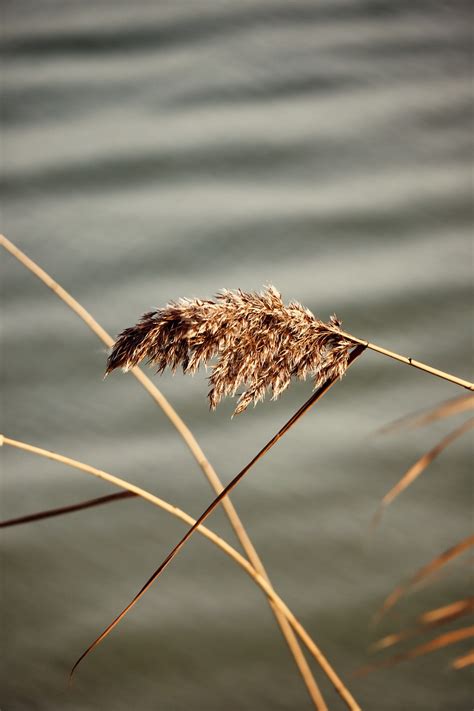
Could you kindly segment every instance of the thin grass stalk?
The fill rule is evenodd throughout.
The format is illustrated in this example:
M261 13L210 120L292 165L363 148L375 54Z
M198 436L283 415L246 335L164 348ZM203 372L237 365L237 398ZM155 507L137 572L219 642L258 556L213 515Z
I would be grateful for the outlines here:
M8 520L0 521L0 528L5 528L34 522L45 519L63 515L121 500L136 497L136 494L126 491L117 493L91 499L74 504L41 511Z
M377 663L363 667L356 672L356 676L364 676L376 670L393 666L401 662L431 653L440 649L470 638L474 637L474 626L468 626L445 633L404 653L400 653Z
M421 475L432 462L435 459L455 440L474 427L474 417L469 419L442 439L437 445L423 455L406 471L398 482L384 495L374 516L372 526L377 526L385 509L406 489Z
M463 669L474 664L474 649L465 654L460 656L453 660L451 667L456 670Z
M223 484L190 430L162 393L138 367L129 370L168 418L182 438L217 495L223 490ZM81 304L75 299L46 272L15 245L3 235L0 234L0 245L28 269L59 297L90 329L109 349L114 345L114 340ZM295 636L285 618L269 602L273 611L315 707L320 709L320 695L313 675ZM270 583L266 570L230 499L226 498L223 502L223 508L236 535L253 567L261 575Z
M406 415L389 424L384 426L377 431L378 434L387 434L403 428L411 428L422 427L441 419L460 414L468 410L474 409L474 395L464 394L463 395L444 401L437 405L424 410L415 414Z
M4 528L26 524L63 515L114 502L129 498L139 498L134 492L128 491L124 491L118 493L95 498L74 504L45 510L16 518L0 521L0 528ZM308 690L313 701L318 711L327 711L327 707L316 683L313 677L312 673L298 643L297 647L303 657L304 663L308 669L310 677L307 681ZM269 597L268 599L276 614L283 618L284 625L288 626L292 637L296 638L289 622L274 602Z
M414 627L402 630L399 632L391 633L376 641L369 649L373 652L378 652L399 643L399 642L420 634L425 634L433 628L449 623L463 616L471 613L474 609L474 597L469 597L428 611L418 616Z
M259 403L270 389L273 399L277 399L294 378L304 379L311 374L316 388L333 375L343 376L347 365L348 354L354 345L360 345L461 386L474 391L474 384L405 356L393 352L343 331L341 321L334 313L326 323L295 300L286 305L276 287L268 283L261 293L222 289L213 300L182 298L157 309L144 313L137 323L124 329L118 336L107 362L107 373L119 368L127 371L145 359L161 373L168 367L174 372L180 365L185 373L194 373L205 363L214 361L209 383L211 387L208 395L211 408L215 408L223 397L235 394L242 385L246 388L239 398L234 415L243 412L251 402Z
M357 338L347 332L341 331L342 336L355 343L364 345L369 349L376 352L423 371L427 373L472 391L474 391L474 383L440 370L409 357L397 353L384 348L366 340Z
M289 623L316 661L326 674L351 711L361 711L360 707L354 699L319 648L295 616L264 577L255 571L252 565L239 553L223 539L203 525L198 525L198 531L209 540L216 545L244 570L257 584L274 604ZM89 465L48 450L0 435L0 446L7 445L61 463L89 474L134 494L166 511L177 518L192 526L196 523L192 517L182 510L161 499L140 487L136 486L125 480ZM327 708L321 696L318 708L322 710Z
M239 482L256 462L270 450L274 445L335 383L337 379L334 375L317 389L314 393L243 469L238 473L219 495L215 498L150 577L131 601L81 655L74 665L71 671L71 677L81 661L101 643L123 618L141 598L190 538L196 530L218 505ZM347 703L356 703L342 684L332 668L328 675L338 692ZM350 353L348 367L365 350L365 346L358 346Z
M373 623L377 624L381 619L400 599L406 592L414 587L433 574L453 559L460 555L474 545L474 535L470 535L444 551L439 555L434 558L427 564L420 569L409 579L407 583L397 586L387 597L380 608L374 616Z

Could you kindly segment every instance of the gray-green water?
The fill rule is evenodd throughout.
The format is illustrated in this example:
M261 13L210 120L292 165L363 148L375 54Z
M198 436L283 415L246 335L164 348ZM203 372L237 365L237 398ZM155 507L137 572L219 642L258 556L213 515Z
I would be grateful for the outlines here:
M4 229L9 237L50 272L114 335L144 311L180 296L210 296L222 287L256 289L269 281L325 319L335 310L349 331L469 379L470 373L471 253L471 15L467 3L307 2L81 2L16 0L4 4ZM455 424L455 420L414 432L375 438L375 429L397 417L461 393L455 387L368 352L338 386L256 466L232 497L278 590L350 686L363 708L372 711L468 711L473 697L469 673L449 671L449 661L468 648L468 642L360 680L349 676L367 660L367 645L378 635L411 623L417 613L467 595L470 568L461 558L433 583L410 596L377 632L369 628L372 614L392 587L468 532L472 510L468 438L456 442L387 513L375 537L367 529L378 501L410 464ZM83 665L71 690L66 677L73 661L140 587L185 529L180 523L139 500L123 502L2 532L2 711L248 710L307 709L310 703L264 598L246 576L211 545L197 536L130 615ZM131 377L115 374L103 383L105 348L61 302L10 256L2 255L3 304L4 431L8 435L82 460L135 481L197 516L211 498L209 486L170 423ZM191 428L224 481L228 481L309 395L311 384L294 384L276 404L268 401L231 422L232 402L208 412L204 374L191 378L165 376L155 380ZM57 464L5 449L2 453L2 518L109 494L107 485ZM222 512L215 513L209 525L234 542ZM318 672L332 710L343 706Z

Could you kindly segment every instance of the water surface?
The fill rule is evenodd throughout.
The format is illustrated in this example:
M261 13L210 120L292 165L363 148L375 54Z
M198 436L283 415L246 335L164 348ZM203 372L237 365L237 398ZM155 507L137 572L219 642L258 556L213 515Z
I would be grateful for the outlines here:
M273 282L287 299L298 299L325 320L335 310L349 331L469 379L470 371L472 179L472 93L471 18L467 3L303 2L81 2L16 0L4 5L4 230L67 289L114 335L147 310L180 296L211 297L220 287L251 289ZM472 512L468 438L455 443L387 514L375 537L368 528L378 501L410 464L458 422L375 438L376 428L402 415L459 394L453 386L368 352L337 387L251 473L232 496L276 588L348 682L364 710L465 711L473 704L468 672L451 673L447 665L468 643L359 679L349 677L367 658L367 644L379 634L410 624L417 613L468 595L470 569L460 558L437 581L413 594L378 632L369 628L372 615L388 592L432 557L467 534ZM144 503L132 500L3 532L2 707L5 711L178 710L310 709L308 698L264 598L244 574L208 543L196 537L159 582L80 670L74 688L65 687L69 666L139 588L182 533L183 525ZM105 348L61 302L11 257L3 261L4 430L9 436L60 452L124 476L197 515L211 499L210 487L169 422L130 376L115 374L103 383ZM231 421L232 402L208 412L205 373L192 378L166 376L155 380L191 428L224 482L230 479L310 394L311 384L295 383L277 403L268 402ZM110 493L107 485L53 463L6 449L3 456L2 510L4 518ZM209 526L234 541L222 512L215 513ZM343 706L318 672L332 710Z

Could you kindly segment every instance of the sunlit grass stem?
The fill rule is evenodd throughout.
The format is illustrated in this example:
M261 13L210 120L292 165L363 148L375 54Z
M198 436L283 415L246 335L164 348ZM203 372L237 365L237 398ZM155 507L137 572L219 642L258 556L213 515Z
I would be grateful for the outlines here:
M360 708L321 651L289 608L277 594L265 578L255 571L252 565L239 553L223 539L205 526L199 524L196 530L216 545L233 560L253 579L288 622L346 702L351 711L360 711ZM141 488L125 480L99 469L57 453L0 435L0 445L5 445L37 455L80 470L134 494L161 508L191 526L195 525L195 520L189 515L177 507ZM328 709L320 696L318 709Z
M180 435L215 492L219 494L224 488L220 479L190 430L162 393L139 368L135 367L130 372L162 410ZM114 340L110 335L79 302L75 299L44 270L2 234L0 234L0 245L28 269L59 297L89 328L109 349L114 345ZM322 710L320 694L312 673L295 636L288 622L273 606L271 599L270 604L307 689L313 704L318 711ZM223 502L223 508L236 535L254 569L270 583L269 578L261 560L231 500L227 497Z

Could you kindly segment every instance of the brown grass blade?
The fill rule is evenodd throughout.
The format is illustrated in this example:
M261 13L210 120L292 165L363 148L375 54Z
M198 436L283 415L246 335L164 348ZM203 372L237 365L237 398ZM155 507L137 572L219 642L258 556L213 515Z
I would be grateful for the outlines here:
M130 496L137 496L164 510L188 524L191 525L196 521L185 512L143 489L125 480L90 465L64 456L55 452L43 449L30 444L0 435L0 446L8 446L52 460L96 477L122 489ZM199 532L213 542L242 567L259 584L258 576L248 561L225 541L204 526L199 526Z
M220 502L239 482L255 463L271 449L274 445L313 405L318 400L336 383L336 377L334 376L317 389L314 393L277 433L235 477L211 503L149 578L131 601L119 614L89 646L76 661L71 670L71 678L79 665L85 658L92 651L103 641L147 591L186 543L196 530L217 506ZM331 670L330 678L346 703L355 703L341 683L337 676L331 676L335 673ZM349 366L365 349L364 345L356 348L350 353Z
M389 505L406 489L417 479L420 475L450 444L469 430L474 427L474 418L469 418L467 421L450 433L444 438L433 448L417 460L405 473L395 486L383 497L378 510L374 516L373 525L377 525L385 508Z
M285 603L277 594L266 578L255 571L252 565L237 551L224 540L204 525L199 525L198 532L217 546L246 572L262 590L288 622L316 661L326 674L351 711L361 711L360 707L349 692L317 645ZM66 465L92 475L133 493L192 526L196 521L185 512L145 490L109 473L86 464L51 451L0 435L0 446L7 445ZM321 696L321 704L316 708L327 709ZM317 685L317 694L320 695Z
M460 555L474 545L474 534L467 537L437 556L415 573L415 574L406 584L397 586L386 599L374 618L374 622L378 622L398 601L407 591L437 571L454 558Z
M447 622L469 613L474 609L474 597L468 597L466 598L444 606L431 610L422 614L419 619L421 624L428 626Z
M214 491L218 494L223 488L222 483L191 431L155 384L136 366L130 372L160 408L176 429L186 445ZM44 270L4 236L0 234L0 245L38 278L81 319L96 336L109 348L114 345L114 340L83 306ZM314 705L319 711L323 711L323 703L312 673L292 629L283 616L276 611L270 604ZM229 521L247 556L256 571L270 581L262 562L230 498L225 498L222 504Z
M371 651L375 652L380 651L396 644L401 641L416 635L424 633L431 628L445 624L470 613L474 608L474 597L468 597L468 598L431 610L420 615L416 620L417 624L416 627L387 635L371 645Z
M0 521L0 528L4 528L33 522L44 519L58 516L82 510L89 508L106 504L138 496L132 492L124 491L84 501L79 503L42 511L16 518Z
M464 655L457 657L451 664L451 668L458 670L462 669L474 664L474 650L471 651Z
M445 633L426 643L424 643L406 652L397 654L390 658L365 667L357 671L357 676L362 676L372 672L378 669L390 667L404 661L418 657L438 650L474 636L474 626L470 626Z
M217 474L190 430L161 392L139 368L133 368L130 372L142 386L169 419L183 440L216 493L220 492L223 486ZM86 309L46 272L3 235L0 235L0 244L24 266L28 269L60 298L90 329L107 347L114 346L114 340ZM315 707L322 711L322 706L319 691L307 662L294 634L284 617L272 608ZM255 569L269 581L265 568L230 499L223 500L223 508L245 552Z
M434 407L417 414L405 416L379 429L377 433L384 434L405 428L412 428L423 427L436 421L474 409L474 395L468 394L444 401Z

